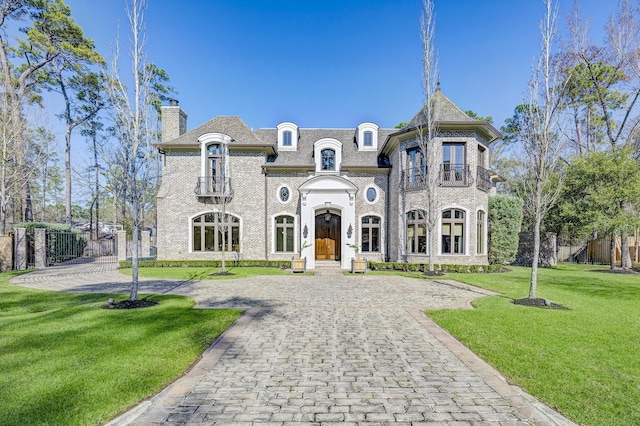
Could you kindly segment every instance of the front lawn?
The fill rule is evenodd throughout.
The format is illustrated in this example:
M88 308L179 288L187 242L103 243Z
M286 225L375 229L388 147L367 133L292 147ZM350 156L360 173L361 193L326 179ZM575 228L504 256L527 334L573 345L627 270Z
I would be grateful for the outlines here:
M65 293L38 291L8 284L9 274L0 274L0 413L0 425L46 424L53 425L91 425L102 424L147 397L162 389L181 375L215 339L239 317L240 312L235 310L209 310L193 309L194 300L178 296L148 296L160 304L149 308L128 310L108 310L99 308L111 297L121 300L126 296L118 295Z
M226 279L247 278L262 275L291 275L290 269L282 269L270 267L226 267L228 275L216 275L220 271L220 267L145 267L139 269L139 276L149 278L171 279L184 280L209 280ZM124 274L131 275L131 268L127 269L120 269L119 271Z
M610 274L604 266L563 264L558 267L541 269L539 275L538 296L565 306L570 310L556 310L517 306L511 301L528 295L530 269L514 267L512 272L497 274L446 274L443 278L456 280L500 292L502 296L481 298L474 302L475 310L431 311L428 315L511 380L580 424L593 425L615 424L622 425L640 424L640 275Z

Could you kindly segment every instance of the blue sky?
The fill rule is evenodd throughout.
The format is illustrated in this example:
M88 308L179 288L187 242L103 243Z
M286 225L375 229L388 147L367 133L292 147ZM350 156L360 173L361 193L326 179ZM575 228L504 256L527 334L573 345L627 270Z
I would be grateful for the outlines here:
M354 127L365 121L372 121L383 127L392 127L402 121L409 121L423 104L419 27L421 0L328 0L324 1L254 0L150 0L145 14L149 60L168 72L182 107L188 114L188 128L192 129L217 115L238 115L252 128L273 127L283 121L293 121L301 127ZM494 118L494 124L498 129L521 101L539 45L538 23L544 12L542 0L436 0L436 38L442 91L461 108ZM75 18L105 58L109 57L119 26L122 52L128 47L128 25L125 13L125 0L68 0ZM579 2L583 17L589 17L596 42L601 42L603 25L614 9L615 1L585 0ZM572 6L573 0L560 3L561 25Z

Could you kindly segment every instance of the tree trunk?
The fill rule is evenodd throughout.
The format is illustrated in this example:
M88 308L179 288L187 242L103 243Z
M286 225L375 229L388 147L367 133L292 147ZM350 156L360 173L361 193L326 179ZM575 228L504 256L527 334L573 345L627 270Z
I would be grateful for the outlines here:
M533 234L534 242L531 272L529 295L528 297L533 299L537 297L537 281L538 269L540 246L540 227L541 219L538 215L535 220Z
M67 125L65 136L65 140L66 144L65 149L65 223L70 225L72 220L71 205L71 193L72 195L71 183L71 128Z
M611 270L615 269L616 265L616 232L615 230L611 232L610 239L610 268Z
M624 230L621 234L621 265L622 269L626 270L630 270L632 268L632 264L630 252L629 241L629 234Z

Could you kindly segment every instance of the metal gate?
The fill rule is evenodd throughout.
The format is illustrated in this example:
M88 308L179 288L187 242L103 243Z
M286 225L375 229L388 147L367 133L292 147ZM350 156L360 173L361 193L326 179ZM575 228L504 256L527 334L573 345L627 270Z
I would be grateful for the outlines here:
M71 231L47 231L46 236L46 245L47 265L53 265L63 263L84 263L88 261L104 263L117 262L117 246L115 238L94 240L90 238L88 233L85 234Z

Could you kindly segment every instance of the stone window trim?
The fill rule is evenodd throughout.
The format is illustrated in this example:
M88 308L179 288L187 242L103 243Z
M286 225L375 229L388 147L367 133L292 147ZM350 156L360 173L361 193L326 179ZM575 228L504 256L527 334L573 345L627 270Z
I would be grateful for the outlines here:
M230 136L222 133L208 133L199 137L198 141L200 145L201 159L201 164L200 177L205 177L210 174L209 167L209 155L208 148L212 145L220 144L222 151L221 155L224 161L224 175L229 177L228 146L233 140Z
M365 122L360 124L359 124L356 130L355 140L359 151L374 151L378 149L378 133L379 127L377 124L369 122Z
M285 205L289 204L292 202L293 196L293 191L291 187L287 184L283 183L277 187L275 194L276 199L280 204ZM288 192L288 199L284 200L282 198L283 193L281 192L286 189Z
M277 144L278 150L287 151L296 151L298 147L298 141L300 136L298 127L295 123L289 122L284 122L277 125ZM290 143L285 145L285 142Z
M299 242L299 215L290 212L284 211L283 211L272 214L270 217L271 229L271 254L285 254L292 255L298 252ZM293 218L293 251L277 251L277 231L278 227L276 223L276 219L283 216Z
M366 185L363 192L363 196L365 203L370 204L368 205L373 205L379 202L380 198L381 192L380 188L377 185L373 184L368 184L370 185ZM375 197L374 199L370 201L369 198L370 193L369 192L370 188L371 189L375 191Z
M222 253L218 250L195 250L194 245L194 229L195 219L202 218L204 219L205 215L212 214L216 215L223 212L219 209L215 208L213 209L199 212L193 215L188 218L188 234L189 238L188 242L189 246L189 253ZM238 219L237 220L238 233L237 231L238 239L237 246L232 250L225 251L228 253L243 253L243 220L241 216L231 211L225 211L226 217ZM228 231L233 235L233 229ZM230 243L225 240L226 245ZM216 227L216 235L217 233L217 225Z
M324 138L314 142L314 159L316 167L316 174L339 174L341 166L342 154L342 143L336 139L330 138ZM331 150L334 152L333 163L333 170L328 170L323 168L323 151L327 150Z
M464 208L457 206L449 206L441 209L439 233L440 234L439 247L440 254L445 256L450 255L468 255L468 240L469 230L468 226L469 212Z

